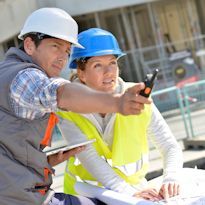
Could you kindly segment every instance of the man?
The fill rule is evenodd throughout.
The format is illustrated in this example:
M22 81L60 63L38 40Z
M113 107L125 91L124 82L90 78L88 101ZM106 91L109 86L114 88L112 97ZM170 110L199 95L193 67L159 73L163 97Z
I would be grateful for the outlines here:
M125 115L132 114L138 114L143 108L145 103L150 103L150 100L138 95L139 91L145 87L143 83L137 84L121 95L108 94L95 91L88 88L82 85L71 84L67 81L59 77L61 70L65 67L70 51L71 45L80 46L77 41L78 25L65 11L55 8L43 8L34 12L28 17L20 34L19 38L23 40L23 44L22 48L12 48L6 53L6 57L4 61L0 63L0 161L1 165L0 174L0 197L1 205L33 205L41 204L46 200L50 204L94 204L86 198L77 198L62 194L55 194L49 202L47 197L49 188L52 182L53 166L67 159L71 156L83 150L83 147L71 150L65 153L59 153L48 158L43 151L45 147L50 145L51 140L52 130L58 121L57 117L52 113L60 109L84 113L93 112L118 112Z

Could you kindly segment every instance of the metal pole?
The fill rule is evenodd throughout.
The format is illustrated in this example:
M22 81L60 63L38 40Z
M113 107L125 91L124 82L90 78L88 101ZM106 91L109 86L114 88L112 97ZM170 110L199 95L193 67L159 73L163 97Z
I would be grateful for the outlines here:
M96 26L96 27L101 28L100 20L98 12L95 12L94 15Z
M134 79L134 77L135 75L137 79L138 80L144 78L141 75L140 71L138 70L140 69L139 66L136 54L135 55L136 49L133 37L131 31L130 25L127 18L124 8L120 8L120 11L122 18L125 29L125 33L126 33L129 45L131 52L132 59L134 64L134 71L131 67L131 71L134 75L135 74L134 76L132 76L132 80L135 81L136 81L136 79ZM137 74L137 77L136 75Z
M167 81L166 75L164 69L166 66L164 63L163 59L164 59L166 55L165 56L164 43L162 37L162 36L159 23L157 18L156 15L157 15L153 8L151 3L148 3L147 5L150 19L151 23L152 29L154 33L156 45L160 45L156 47L158 48L157 49L160 62L160 69L162 73L163 77L166 83Z
M139 59L142 66L143 66L142 68L142 72L145 76L146 71L147 72L149 71L145 69L148 67L144 66L145 63L144 62L144 54L142 48L141 40L140 37L139 30L135 16L134 10L131 7L131 21L133 25L133 28L136 39L138 46Z
M197 12L194 12L194 8L192 8L196 5L190 0L188 1L186 1L187 10L189 21L191 26L191 30L194 38L195 38L201 35L201 33L198 18L197 20L196 15L193 15ZM200 38L198 41L197 39L195 43L196 49L197 50L199 50L201 47L205 47L203 46L203 42Z
M178 101L180 109L180 111L182 115L183 120L185 128L185 133L186 131L187 138L190 138L188 126L186 120L186 114L182 100L182 97L181 92L179 88L176 88L177 98L178 96ZM192 136L192 133L191 134Z

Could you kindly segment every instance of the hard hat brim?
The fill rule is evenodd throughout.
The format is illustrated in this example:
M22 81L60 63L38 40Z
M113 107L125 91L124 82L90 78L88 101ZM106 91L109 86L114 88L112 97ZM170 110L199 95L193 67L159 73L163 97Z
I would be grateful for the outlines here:
M66 38L62 36L62 37L51 36L51 37L59 39L64 40L70 43L75 47L77 47L83 49L84 49L84 47L73 39ZM18 37L20 40L24 40L23 36L26 35L21 33L18 35Z

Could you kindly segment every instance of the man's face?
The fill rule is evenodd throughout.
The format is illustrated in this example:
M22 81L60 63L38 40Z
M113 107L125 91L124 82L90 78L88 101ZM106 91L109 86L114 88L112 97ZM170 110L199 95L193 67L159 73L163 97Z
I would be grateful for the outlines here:
M42 40L38 46L39 47L36 47L33 41L29 38L31 42L28 42L32 45L30 45L31 49L29 51L29 46L26 50L25 48L27 54L31 56L34 62L38 65L46 72L49 77L55 77L59 76L62 70L65 66L67 62L70 51L71 44L70 43L60 39L52 38L47 38ZM23 44L26 45L26 44L27 43Z

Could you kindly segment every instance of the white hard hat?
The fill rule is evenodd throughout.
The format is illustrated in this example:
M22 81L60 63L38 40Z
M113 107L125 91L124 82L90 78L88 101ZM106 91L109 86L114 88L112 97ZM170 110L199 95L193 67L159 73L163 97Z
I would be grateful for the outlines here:
M30 33L40 33L48 35L52 37L53 37L67 41L71 43L75 46L78 47L83 48L78 42L77 38L78 34L78 26L76 22L68 13L61 9L57 8L42 8L33 12L27 19L18 37L19 39L23 40L23 36Z

